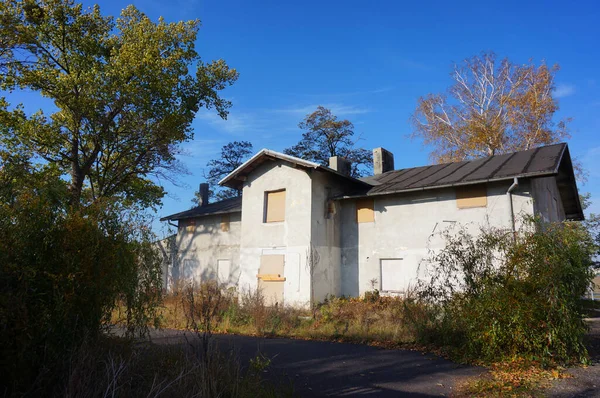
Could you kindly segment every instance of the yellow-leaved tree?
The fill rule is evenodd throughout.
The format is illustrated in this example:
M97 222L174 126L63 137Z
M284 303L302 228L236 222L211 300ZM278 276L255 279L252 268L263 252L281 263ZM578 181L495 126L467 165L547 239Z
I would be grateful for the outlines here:
M433 161L440 163L469 159L528 149L543 145L555 143L569 137L567 126L569 120L554 120L559 107L556 99L553 95L555 74L559 69L558 64L550 67L544 63L537 65L532 63L521 65L513 63L507 59L499 60L494 53L483 53L455 65L451 74L453 83L445 94L430 94L419 98L416 110L411 118L414 126L412 136L423 139L424 144L432 147L431 157Z

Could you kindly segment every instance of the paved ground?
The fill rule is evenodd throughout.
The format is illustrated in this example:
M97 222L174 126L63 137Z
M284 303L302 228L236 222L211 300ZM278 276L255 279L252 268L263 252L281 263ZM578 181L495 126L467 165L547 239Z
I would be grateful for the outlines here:
M466 378L485 374L486 370L482 368L462 366L430 354L406 350L388 350L363 345L284 339L271 339L232 335L215 335L214 338L221 349L235 351L244 363L260 354L272 360L266 376L276 382L291 382L297 395L301 397L346 396L362 395L374 397L418 397L451 396L455 386ZM574 377L555 381L545 395L556 398L577 397L600 397L600 311L597 317L590 318L590 332L586 341L593 364L585 368L574 368L566 371ZM173 330L152 331L152 341L159 344L181 344L193 339L192 334Z
M457 382L469 376L476 376L486 371L482 368L461 366L433 355L407 350L389 350L361 345L313 341L282 339L270 339L229 335L216 335L215 338L221 348L236 350L244 362L260 353L271 359L271 364L267 376L277 380L288 378L292 381L295 392L302 397L342 396L361 395L376 397L420 397L449 396ZM156 343L167 344L177 344L185 341L184 333L170 330L153 332L152 340Z
M590 331L586 339L586 344L592 361L592 365L585 368L572 368L566 372L574 377L567 379L563 379L555 381L547 393L548 397L560 398L575 397L600 397L600 311L598 315L589 319Z

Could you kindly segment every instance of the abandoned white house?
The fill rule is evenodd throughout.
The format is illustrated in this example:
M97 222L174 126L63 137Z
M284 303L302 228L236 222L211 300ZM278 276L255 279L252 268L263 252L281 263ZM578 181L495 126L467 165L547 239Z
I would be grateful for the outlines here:
M350 165L343 158L331 157L329 167L269 150L263 149L221 181L220 185L242 189L242 197L208 204L208 185L201 184L202 205L161 219L179 221L176 238L177 256L166 276L171 281L183 278L212 279L243 289L262 288L269 301L295 305L306 305L323 300L328 294L355 296L376 288L384 292L403 292L417 278L419 262L432 249L443 247L444 241L434 233L453 223L519 229L519 215L536 215L547 221L582 220L583 216L568 146L563 143L519 152L460 162L394 170L392 154L381 147L374 150L374 176L356 179L349 176Z

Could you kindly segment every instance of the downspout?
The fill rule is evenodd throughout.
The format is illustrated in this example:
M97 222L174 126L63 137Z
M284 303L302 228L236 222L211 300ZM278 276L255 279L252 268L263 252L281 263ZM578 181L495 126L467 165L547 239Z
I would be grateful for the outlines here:
M519 186L518 179L517 177L514 177L514 181L512 185L508 188L507 193L506 193L509 204L509 213L511 224L512 229L513 241L516 241L516 233L515 222L513 204L512 196L512 192Z

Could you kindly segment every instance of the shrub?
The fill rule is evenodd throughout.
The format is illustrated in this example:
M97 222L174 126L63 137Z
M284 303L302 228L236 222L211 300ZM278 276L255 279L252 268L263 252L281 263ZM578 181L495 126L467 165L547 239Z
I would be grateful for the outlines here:
M153 310L160 299L160 262L150 242L150 234L139 223L123 221L124 213L112 206L98 204L80 210L66 209L63 188L59 180L37 181L34 187L23 184L13 191L6 183L0 192L0 331L2 364L1 369L6 380L12 380L7 391L18 392L51 390L68 366L66 361L74 348L80 346L85 339L95 339L110 326L110 315L117 302L123 302L126 309L125 322L130 333L142 331L153 317Z
M207 353L210 339L213 333L213 329L221 322L227 309L231 304L233 298L229 291L225 290L214 281L210 281L204 283L198 284L191 282L184 288L184 292L182 298L183 307L187 322L186 328L192 330L200 337L205 354Z
M420 286L420 296L428 313L417 326L419 339L423 342L443 345L468 358L495 361L519 357L546 362L584 362L588 356L582 341L586 328L582 315L581 300L592 278L591 257L594 247L586 231L576 223L560 223L532 229L522 233L514 241L511 234L496 230L487 230L474 237L464 229L445 232L446 247L437 253L433 253L428 260L429 279Z

